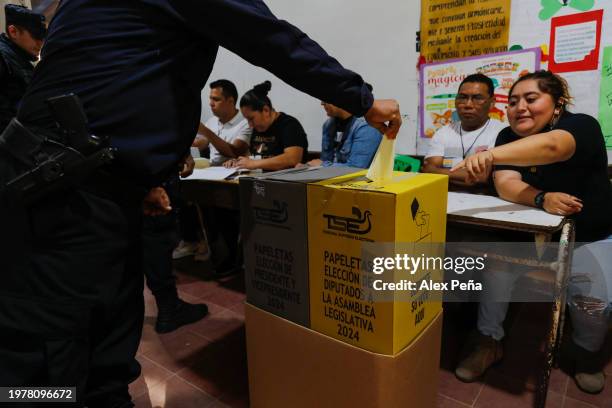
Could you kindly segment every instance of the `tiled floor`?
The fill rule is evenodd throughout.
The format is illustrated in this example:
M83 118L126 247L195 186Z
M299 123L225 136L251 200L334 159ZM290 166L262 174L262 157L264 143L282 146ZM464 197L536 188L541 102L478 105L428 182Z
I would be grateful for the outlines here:
M191 302L206 302L211 314L201 321L165 335L158 335L153 329L156 313L155 301L149 291L145 289L146 317L138 358L142 366L142 376L129 388L138 408L160 407L173 408L189 408L248 407L248 388L244 323L244 284L242 276L236 276L217 281L194 272L190 264L191 272L177 271L179 294L185 300ZM446 310L439 389L438 408L480 407L513 408L532 407L535 387L542 361L541 351L546 327L540 323L546 321L547 305L530 304L511 309L504 361L490 370L482 381L470 384L461 383L454 376L452 370L460 353L461 345L471 321L465 316L474 316L474 306L451 306ZM578 390L568 375L558 368L552 372L546 407L573 408L612 407L612 363L605 369L609 375L605 392L595 396L585 394Z

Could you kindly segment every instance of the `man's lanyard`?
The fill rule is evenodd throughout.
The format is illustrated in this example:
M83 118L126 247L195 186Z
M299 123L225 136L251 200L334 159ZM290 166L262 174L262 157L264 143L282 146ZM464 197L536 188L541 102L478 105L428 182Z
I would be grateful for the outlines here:
M469 146L467 150L465 150L463 140L462 130L461 123L459 123L459 129L462 151L462 159L466 159L466 153L468 153L472 148L474 146L478 139L486 129L490 121L490 119L488 119L483 128L476 137L472 144Z

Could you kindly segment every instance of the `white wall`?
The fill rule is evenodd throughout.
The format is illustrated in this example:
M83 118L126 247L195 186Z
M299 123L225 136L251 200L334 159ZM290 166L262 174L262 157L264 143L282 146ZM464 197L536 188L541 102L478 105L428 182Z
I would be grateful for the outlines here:
M416 65L418 56L414 45L420 17L420 0L379 0L375 2L371 0L265 0L275 15L290 22L303 30L346 67L361 74L367 82L372 83L376 98L396 98L405 117L396 148L397 153L415 153L417 131L416 127L418 94ZM303 125L308 135L310 150L321 150L321 126L326 117L318 101L294 89L266 71L253 66L227 50L221 48L210 81L222 78L230 79L235 83L241 95L255 84L267 79L272 81L272 90L269 95L276 109L295 116ZM208 101L209 89L207 85L202 94L203 108L202 117L204 121L211 116Z

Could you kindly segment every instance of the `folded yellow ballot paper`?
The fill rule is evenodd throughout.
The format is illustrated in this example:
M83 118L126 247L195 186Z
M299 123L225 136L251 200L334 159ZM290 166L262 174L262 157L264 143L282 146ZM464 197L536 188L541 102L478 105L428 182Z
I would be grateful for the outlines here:
M395 154L395 139L391 139L384 135L383 136L374 158L368 170L366 177L375 182L384 182L392 179Z

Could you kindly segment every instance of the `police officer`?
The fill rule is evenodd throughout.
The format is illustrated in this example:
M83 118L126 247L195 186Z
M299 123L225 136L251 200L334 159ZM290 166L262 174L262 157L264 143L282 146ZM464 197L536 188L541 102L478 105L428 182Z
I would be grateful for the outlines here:
M261 0L162 0L103 2L96 0L62 0L51 23L42 56L17 117L33 133L44 135L46 143L55 143L60 136L45 100L60 94L73 93L80 97L94 134L109 136L117 151L115 161L74 188L49 194L46 198L23 211L2 203L0 217L14 224L22 218L23 243L12 238L11 253L2 246L2 259L7 259L0 295L0 384L5 386L59 384L76 386L80 403L92 407L132 407L127 384L139 376L139 367L134 357L139 344L143 318L143 286L140 232L143 206L148 213L170 211L167 195L155 187L175 171L178 162L187 154L199 123L202 90L211 71L219 45L264 68L299 89L364 118L392 138L396 136L401 122L398 104L392 100L375 100L359 75L343 67L300 30L274 16ZM0 152L0 182L19 172L10 148Z
M18 106L32 77L34 68L33 62L38 60L43 40L46 34L45 18L42 14L35 13L23 6L11 4L5 4L6 33L0 34L0 132L5 129L11 119L16 115Z

